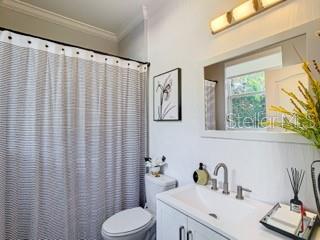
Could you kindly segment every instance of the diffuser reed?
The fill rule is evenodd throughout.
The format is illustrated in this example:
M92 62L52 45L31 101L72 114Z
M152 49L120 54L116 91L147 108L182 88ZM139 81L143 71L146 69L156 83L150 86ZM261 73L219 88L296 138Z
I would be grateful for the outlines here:
M290 205L291 211L294 211L299 213L301 212L302 202L299 200L298 195L300 191L303 180L304 179L305 171L303 170L298 171L296 168L291 168L291 169L290 173L288 168L287 171L290 181L292 189L294 194L294 198L292 200L291 198Z

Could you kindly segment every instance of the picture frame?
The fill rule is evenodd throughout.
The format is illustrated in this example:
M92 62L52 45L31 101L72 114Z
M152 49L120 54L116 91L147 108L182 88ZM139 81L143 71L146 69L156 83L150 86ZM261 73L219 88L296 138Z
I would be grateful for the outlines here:
M153 77L153 115L154 121L182 121L181 106L181 68L175 68L175 69L162 73Z

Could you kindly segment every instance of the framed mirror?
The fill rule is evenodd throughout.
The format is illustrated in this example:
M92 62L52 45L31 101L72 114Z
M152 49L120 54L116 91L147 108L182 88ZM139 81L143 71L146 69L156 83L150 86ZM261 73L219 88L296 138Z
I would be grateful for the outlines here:
M279 128L271 126L266 127L265 122L281 118L270 110L271 106L282 106L290 110L292 107L290 99L281 89L285 89L290 92L294 92L299 97L301 94L298 89L298 82L301 81L304 85L308 87L308 79L302 68L303 60L308 60L319 59L320 38L316 33L319 29L319 20L312 22L268 38L258 41L255 43L214 58L207 61L203 68L204 75L203 84L203 120L202 127L204 130L202 136L207 137L226 138L252 140L285 142L308 143L304 139L290 132L286 132ZM318 51L318 55L314 53Z

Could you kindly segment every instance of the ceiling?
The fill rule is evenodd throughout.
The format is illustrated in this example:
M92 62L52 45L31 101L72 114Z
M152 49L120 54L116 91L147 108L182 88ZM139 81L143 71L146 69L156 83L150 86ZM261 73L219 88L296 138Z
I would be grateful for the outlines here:
M126 34L134 26L143 21L143 12L142 8L143 4L150 4L150 2L158 2L161 0L20 0L20 1L49 11L63 16L95 27L112 33L119 38Z

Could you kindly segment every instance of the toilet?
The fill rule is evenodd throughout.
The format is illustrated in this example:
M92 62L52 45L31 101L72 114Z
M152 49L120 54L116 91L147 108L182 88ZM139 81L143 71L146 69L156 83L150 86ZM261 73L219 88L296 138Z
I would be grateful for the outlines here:
M150 174L146 174L145 177L147 208L144 209L140 207L125 210L117 213L109 218L103 223L101 232L104 240L155 240L156 206L156 194L162 192L172 189L176 187L176 180L168 176L160 174L160 177L156 177Z

